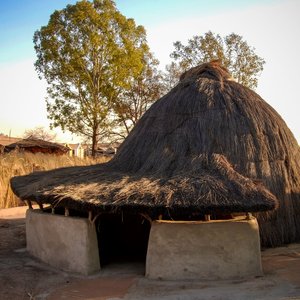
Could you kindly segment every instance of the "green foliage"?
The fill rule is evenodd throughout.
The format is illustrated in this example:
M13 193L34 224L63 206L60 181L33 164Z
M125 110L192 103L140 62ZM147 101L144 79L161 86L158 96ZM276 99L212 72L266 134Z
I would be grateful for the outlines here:
M132 128L142 116L152 103L156 101L162 94L163 89L162 76L157 67L159 63L150 52L148 54L144 56L144 68L137 74L129 78L129 83L128 88L125 89L119 94L118 101L114 103L114 108L115 118L118 125L118 129L115 133L124 138L129 133Z
M34 43L37 56L35 67L40 77L44 77L48 84L48 95L47 104L48 118L52 121L51 125L92 139L94 150L99 139L109 126L109 115L112 105L116 100L121 91L130 87L130 78L135 77L144 69L144 55L149 51L146 41L146 36L144 28L136 25L133 19L128 19L117 10L112 0L95 0L91 2L83 0L60 11L55 11L51 16L49 22L34 34Z
M167 73L172 74L178 78L179 74L194 66L217 59L221 61L221 64L227 68L235 79L240 83L250 88L256 88L258 81L257 77L263 69L263 64L266 62L254 52L255 49L250 47L242 37L234 33L228 35L223 38L219 35L210 31L201 36L195 36L188 41L187 45L183 45L180 41L174 43L175 50L170 55L174 60L172 64L167 67Z

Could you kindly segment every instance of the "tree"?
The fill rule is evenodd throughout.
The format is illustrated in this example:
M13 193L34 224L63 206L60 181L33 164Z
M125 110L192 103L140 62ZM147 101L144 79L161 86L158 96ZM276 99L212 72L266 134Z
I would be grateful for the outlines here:
M122 137L123 138L126 136L141 117L154 101L156 101L161 95L163 90L162 75L157 68L159 62L155 59L151 53L147 53L144 57L144 66L138 74L129 78L128 88L124 89L119 95L118 100L114 104L114 111L118 130L113 133Z
M167 67L177 76L191 67L207 62L218 59L230 72L235 79L240 83L250 88L257 88L258 76L263 69L265 61L254 52L255 49L249 46L246 41L244 41L242 37L234 33L228 35L223 38L219 35L210 31L201 36L195 36L191 39L189 39L187 45L183 45L180 41L174 43L175 50L170 55L174 60L172 64ZM167 69L167 75L171 71Z
M165 93L167 92L177 84L181 74L183 73L185 69L175 62L174 61L167 65L166 68L166 72L165 72L163 77L164 89Z
M146 36L144 28L136 25L133 19L128 19L117 10L112 0L95 0L91 2L83 0L60 11L55 11L51 16L49 22L34 34L34 43L37 56L35 66L40 78L44 77L48 83L47 94L48 92L47 104L48 118L52 121L51 125L92 139L92 154L94 155L99 138L105 133L110 124L109 116L113 105L117 100L118 95L125 89L129 87L128 77L136 77L144 67L144 55L149 51L146 41Z
M56 137L56 133L52 133L47 130L42 126L39 126L32 129L25 130L24 135L23 133L24 138L29 138L40 139L46 141L51 141L49 142L55 141Z

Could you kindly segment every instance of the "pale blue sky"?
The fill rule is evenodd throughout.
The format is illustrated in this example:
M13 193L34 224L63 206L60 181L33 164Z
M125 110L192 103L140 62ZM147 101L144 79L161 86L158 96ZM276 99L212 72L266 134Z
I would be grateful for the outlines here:
M32 38L35 31L48 22L50 14L56 9L62 9L69 3L74 3L77 1L61 0L0 0L0 63L9 63L15 61L20 61L34 56L34 52Z
M300 102L299 95L300 78L299 74L300 64L299 56L300 50L300 0L194 0L116 0L117 8L128 17L134 18L137 24L142 25L146 28L149 45L151 50L160 61L162 70L170 60L169 56L173 49L173 43L178 40L184 43L194 35L200 35L210 30L223 36L234 32L243 36L246 41L255 48L257 53L266 60L265 68L259 79L259 85L257 91L268 103L274 107L288 124L298 141L300 143L300 124L299 118ZM32 39L34 31L47 23L52 12L76 1L72 0L0 0L0 132L7 134L11 131L12 136L21 136L26 129L30 129L36 126L49 126L45 104L46 86L44 81L39 80L33 66L35 55ZM71 139L69 135L63 135L58 131L61 140ZM73 142L78 141L78 137L73 137Z
M54 10L58 10L64 8L68 4L77 3L73 0L0 0L0 63L9 63L34 57L34 52L32 39L34 31L47 24L49 17ZM118 0L116 3L119 10L128 17L134 18L137 24L142 25L146 28L152 25L170 21L187 16L192 17L198 17L216 14L216 13L239 9L252 6L256 3L274 3L278 0L253 0L249 1L235 0L188 0L184 1L168 0Z

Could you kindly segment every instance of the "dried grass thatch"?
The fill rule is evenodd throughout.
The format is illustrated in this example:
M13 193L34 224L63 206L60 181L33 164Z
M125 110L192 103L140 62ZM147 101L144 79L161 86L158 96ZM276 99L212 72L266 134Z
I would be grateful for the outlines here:
M273 209L276 204L276 198L260 184L246 178L234 171L224 156L215 154L195 156L192 160L187 160L175 170L163 176L154 173L126 172L121 172L107 164L83 167L68 168L39 173L34 173L29 176L13 179L13 188L21 198L49 203L53 206L64 206L83 211L120 211L144 213L156 218L161 214L168 214L173 217L186 216L193 214L204 214L242 212L253 212Z
M27 138L8 145L5 148L6 151L9 152L13 150L25 151L34 153L41 152L39 153L60 154L66 154L69 150L68 148L62 145L56 143L45 141L40 139L32 138Z
M119 167L124 170L141 170L154 172L165 169L171 169L182 157L193 156L199 153L219 153L224 154L236 171L247 177L259 180L279 199L280 208L276 211L258 215L263 245L273 246L300 240L300 149L293 135L277 112L253 91L231 80L229 74L217 64L204 64L189 71L184 74L180 83L166 95L155 103L133 130L131 134L121 147L116 159L116 163L121 163ZM129 163L125 163L126 157L131 159Z
M300 238L299 204L300 186L300 152L296 140L276 111L271 107L254 92L231 80L230 74L216 63L209 63L192 69L184 74L179 84L154 104L144 115L121 146L115 157L107 164L84 168L63 169L45 173L41 173L12 179L12 188L21 198L51 203L63 203L68 206L75 205L88 209L97 208L101 209L131 208L141 212L145 209L149 211L159 213L163 210L172 210L173 214L219 211L260 211L275 208L275 198L272 193L279 199L280 205L278 211L258 214L263 245L276 245L294 241Z

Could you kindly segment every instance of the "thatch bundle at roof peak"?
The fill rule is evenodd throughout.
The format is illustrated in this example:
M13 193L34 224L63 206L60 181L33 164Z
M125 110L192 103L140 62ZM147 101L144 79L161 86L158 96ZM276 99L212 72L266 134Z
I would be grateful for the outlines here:
M83 209L129 210L148 214L154 217L166 211L171 212L172 216L197 213L254 211L253 212L270 210L276 207L276 196L279 200L280 208L276 211L259 215L263 245L274 245L294 241L300 238L300 153L298 144L292 134L276 111L254 92L238 83L230 80L230 74L215 61L192 69L183 74L180 82L167 94L153 104L140 120L120 147L114 158L106 164L89 167L69 168L14 178L12 182L13 189L21 198Z
M192 68L185 72L180 76L180 81L187 80L194 80L200 78L207 78L215 80L222 82L225 80L232 80L232 76L231 75L226 68L222 66L219 60L216 60L209 63L205 63Z

